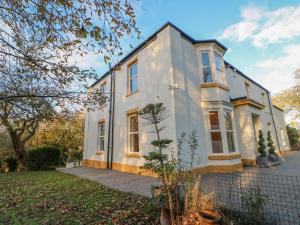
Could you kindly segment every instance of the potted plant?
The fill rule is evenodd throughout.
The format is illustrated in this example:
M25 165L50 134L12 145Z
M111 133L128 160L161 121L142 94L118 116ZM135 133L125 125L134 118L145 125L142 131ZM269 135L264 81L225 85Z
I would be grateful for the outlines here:
M261 130L259 130L259 134L258 147L258 151L259 155L256 160L258 165L267 165L268 163L268 159L266 151L265 152L266 147L264 141L265 143L265 140L263 136L263 134Z
M268 150L269 154L268 157L269 161L274 162L278 162L279 160L278 156L275 152L275 147L271 136L271 132L269 131L268 130L267 136Z

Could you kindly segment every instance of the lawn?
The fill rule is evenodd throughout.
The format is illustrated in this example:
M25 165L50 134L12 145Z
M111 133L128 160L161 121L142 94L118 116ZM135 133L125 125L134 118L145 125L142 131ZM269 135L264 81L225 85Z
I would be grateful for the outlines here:
M16 173L0 174L0 224L24 224L28 225L43 224L47 225L58 224L99 224L107 225L110 224L157 224L158 212L153 206L149 199L136 195L122 192L110 189L96 183L67 174L54 171L44 171L42 172L22 172Z

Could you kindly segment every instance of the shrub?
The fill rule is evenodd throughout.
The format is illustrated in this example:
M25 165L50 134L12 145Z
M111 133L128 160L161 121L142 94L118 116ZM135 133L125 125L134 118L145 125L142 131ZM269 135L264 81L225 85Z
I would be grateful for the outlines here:
M263 134L261 130L259 130L259 134L258 147L258 151L261 157L265 157L266 155L266 150L265 152L266 147L264 143L265 141L264 136L263 138Z
M291 146L292 150L297 150L296 148L299 142L299 137L297 129L292 127L288 125L287 124L286 128L288 136L289 142Z
M27 163L28 169L33 170L53 169L61 164L62 157L61 150L59 147L55 146L45 146L43 147L42 147L31 149L27 151Z
M265 197L262 193L259 187L254 187L256 188L250 188L247 192L243 193L242 193L241 197L242 205L243 205L246 212L245 213L245 217L241 220L243 220L242 224L249 225L263 225L265 224L264 213L264 208L266 201L265 202Z
M269 154L273 154L273 155L277 154L275 152L275 147L271 136L271 132L269 130L267 134L268 149Z

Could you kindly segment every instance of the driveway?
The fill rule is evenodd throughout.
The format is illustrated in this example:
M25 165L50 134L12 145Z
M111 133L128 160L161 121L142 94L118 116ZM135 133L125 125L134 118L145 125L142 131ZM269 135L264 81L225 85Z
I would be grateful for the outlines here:
M92 168L80 167L75 168L59 168L56 170L66 173L72 174L82 178L97 182L109 188L119 190L125 192L129 192L141 195L148 197L151 197L151 192L150 190L152 185L157 185L159 184L156 178L127 173L113 170L100 169Z
M280 175L296 176L300 176L300 152L292 152L290 153L284 157L281 157L281 159L282 163L280 165L268 168L249 167L245 167L245 171L248 172L254 172L265 173L269 174L270 173Z
M64 168L59 168L56 170L66 173L72 174L82 178L88 179L99 183L110 188L142 195L147 197L151 197L151 193L150 190L152 185L160 185L156 178L149 177L112 170L101 169L91 168L79 167L77 168L68 169ZM282 162L281 165L269 168L245 167L245 172L254 172L268 174L275 174L289 176L300 176L300 152L293 152L288 155L282 158L281 157ZM226 176L219 174L211 174L203 177L211 179L221 181L219 180L225 179Z

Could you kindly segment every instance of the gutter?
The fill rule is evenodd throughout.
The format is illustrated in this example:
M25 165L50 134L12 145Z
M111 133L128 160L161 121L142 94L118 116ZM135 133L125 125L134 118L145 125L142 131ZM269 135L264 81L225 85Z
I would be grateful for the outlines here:
M110 96L109 115L108 132L107 149L107 169L112 169L110 168L111 164L109 162L110 158L110 154L111 140L110 142L111 138L111 132L112 116L112 106L113 108L112 98L113 92L112 87L113 89L112 72L110 68L111 79L110 84ZM111 67L110 65L109 63L109 67Z
M267 93L268 99L269 104L272 118L274 126L276 139L279 151L280 152L281 152L280 147L279 141L278 134L275 122L273 111L273 105L272 107L269 93Z
M111 81L112 85L111 86L113 87L112 92L112 102L113 100L111 111L112 111L111 114L111 156L110 165L110 169L113 169L113 160L114 144L114 128L115 106L115 70L113 70L113 72L111 74Z

